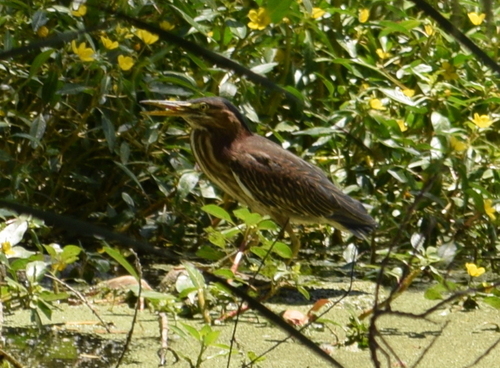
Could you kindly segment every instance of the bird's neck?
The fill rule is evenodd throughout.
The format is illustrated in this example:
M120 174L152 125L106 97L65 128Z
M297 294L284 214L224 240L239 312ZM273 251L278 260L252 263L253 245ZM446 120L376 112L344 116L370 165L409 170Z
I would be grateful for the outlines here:
M216 155L218 160L224 160L227 152L230 151L232 145L236 142L252 135L253 134L241 126L241 129L231 129L227 128L193 129L191 133L191 142L196 141L198 145L203 146L208 150L210 146L214 147L213 154Z

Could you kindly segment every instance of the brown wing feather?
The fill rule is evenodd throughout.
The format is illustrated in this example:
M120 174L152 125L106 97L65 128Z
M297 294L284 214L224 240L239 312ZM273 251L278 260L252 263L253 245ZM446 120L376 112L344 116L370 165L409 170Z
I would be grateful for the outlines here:
M268 214L277 213L297 222L306 222L329 223L343 230L348 230L357 236L363 237L376 227L376 223L366 211L362 204L348 196L334 186L321 170L265 138L254 135L247 138L231 149L231 168L240 185L244 191L256 201L260 203L261 208L266 208Z

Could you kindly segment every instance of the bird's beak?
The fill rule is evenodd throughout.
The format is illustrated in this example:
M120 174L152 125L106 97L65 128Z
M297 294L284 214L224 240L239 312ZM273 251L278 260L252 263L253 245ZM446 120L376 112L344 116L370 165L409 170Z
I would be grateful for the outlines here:
M147 111L142 112L142 114L153 116L181 116L189 111L189 109L192 105L191 103L184 101L155 100L144 100L139 102L142 104L151 105L162 109L163 110Z

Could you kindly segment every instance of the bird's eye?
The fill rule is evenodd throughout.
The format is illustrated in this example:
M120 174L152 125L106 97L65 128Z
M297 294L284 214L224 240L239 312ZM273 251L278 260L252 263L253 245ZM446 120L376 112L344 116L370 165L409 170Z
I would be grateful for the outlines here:
M201 109L199 110L205 111L209 109L209 105L206 103L201 103L199 107Z

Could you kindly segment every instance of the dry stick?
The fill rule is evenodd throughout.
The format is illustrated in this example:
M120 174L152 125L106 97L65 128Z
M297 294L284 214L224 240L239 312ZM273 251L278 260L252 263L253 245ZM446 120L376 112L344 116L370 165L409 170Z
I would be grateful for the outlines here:
M390 303L405 292L409 287L412 283L415 278L421 274L422 270L420 269L416 269L411 272L408 276L403 279L396 290L389 295L387 299L373 307L368 309L364 311L358 316L359 320L362 320L369 316L373 314L375 309L379 309L386 308L390 305Z
M13 366L13 367L18 368L24 368L24 365L18 361L12 356L8 353L2 349L0 349L0 355L3 359L1 360L5 360Z
M142 294L142 269L139 258L137 254L134 250L130 248L129 251L134 255L135 259L135 264L138 276L138 296L137 294L138 299L134 311L134 313L129 332L128 332L124 346L122 352L119 357L117 363L116 368L119 368L130 345L139 310L140 299Z
M168 318L166 313L161 311L158 315L160 331L160 342L161 346L158 352L158 355L160 359L159 365L162 366L166 365L166 354L168 347Z
M32 51L39 51L43 48L50 47L62 46L72 40L77 38L79 35L109 28L109 24L105 23L101 23L94 26L85 28L81 30L61 33L43 40L39 40L32 42L25 46L14 48L4 51L0 52L0 60L6 60L14 57L21 56L25 55Z
M107 332L107 333L111 333L111 331L108 326L109 324L104 321L93 307L81 293L63 281L53 275L47 274L45 276L57 282L62 285L68 289L82 301L92 312L99 320L102 325L103 325Z

